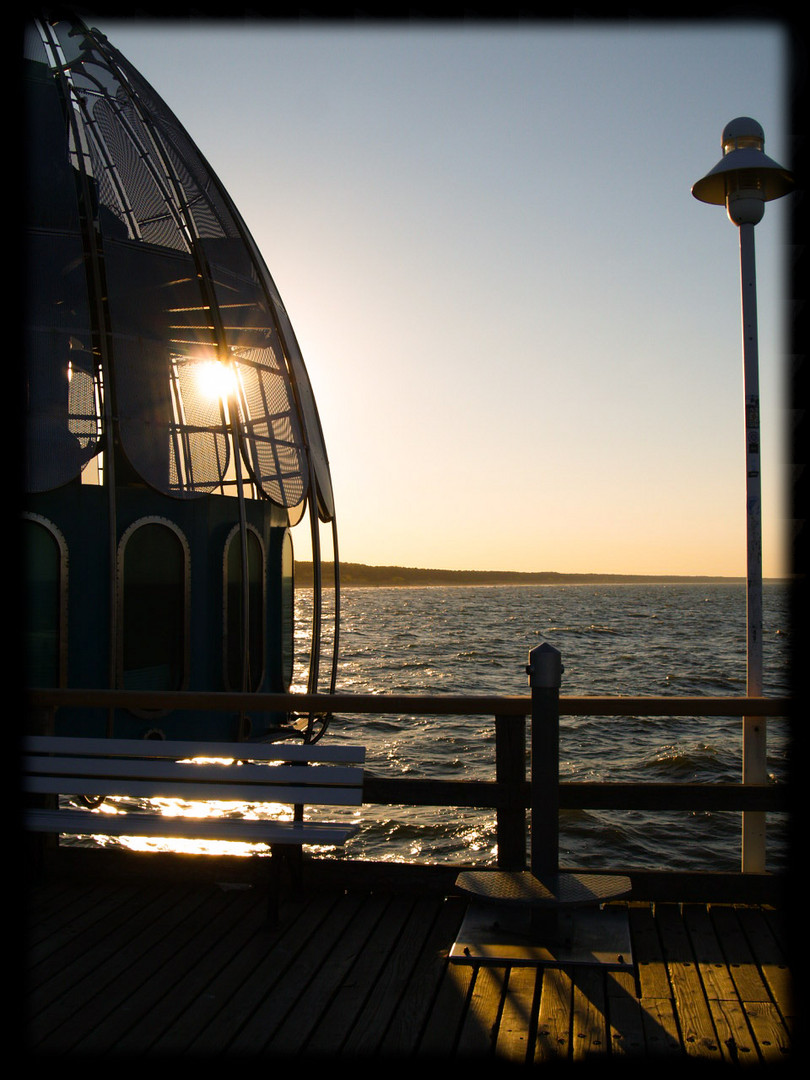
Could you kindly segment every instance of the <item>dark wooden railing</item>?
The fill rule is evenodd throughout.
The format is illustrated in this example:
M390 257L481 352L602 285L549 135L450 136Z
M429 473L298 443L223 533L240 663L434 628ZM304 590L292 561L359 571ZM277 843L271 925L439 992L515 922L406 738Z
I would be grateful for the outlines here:
M291 714L399 714L423 716L494 716L496 741L495 780L440 780L386 777L367 770L364 785L364 803L430 807L448 806L489 809L496 811L499 867L507 870L524 866L526 855L526 810L539 798L551 797L557 809L643 810L649 812L692 811L788 812L787 785L727 783L636 783L557 781L558 761L534 762L531 781L526 774L526 718L532 715L532 696L431 695L385 694L262 694L43 689L29 691L30 706L51 713L60 707L127 708L166 710L210 710L222 712L277 712ZM784 718L790 714L790 699L733 697L624 697L555 695L560 716L660 717L709 716ZM545 849L546 861L556 859L556 824L553 813L544 815L547 836L535 826L533 844Z

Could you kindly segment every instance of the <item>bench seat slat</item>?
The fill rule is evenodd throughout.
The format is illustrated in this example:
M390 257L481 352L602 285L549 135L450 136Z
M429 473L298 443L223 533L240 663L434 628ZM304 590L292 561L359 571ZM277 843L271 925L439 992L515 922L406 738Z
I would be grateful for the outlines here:
M24 772L32 775L151 779L169 780L192 783L203 781L221 782L235 785L257 782L268 785L357 786L362 784L362 770L356 767L339 765L290 765L187 763L170 760L137 760L29 755L23 759Z
M234 784L194 782L186 783L157 779L136 780L132 779L110 779L87 777L64 777L30 776L24 780L24 790L34 794L89 795L146 798L177 798L191 800L205 800L247 802L265 802L319 805L359 805L363 802L361 787L332 787L301 785Z
M84 754L108 757L127 757L180 760L190 758L210 758L264 761L301 761L365 763L365 746L335 744L259 743L220 743L216 742L115 739L62 736L27 736L23 743L24 750L36 753Z
M195 819L139 814L117 814L113 815L77 810L27 810L25 816L26 826L33 831L56 833L62 832L83 835L118 835L239 841L243 842L341 845L360 830L356 824L260 820L246 820L239 818L217 818Z

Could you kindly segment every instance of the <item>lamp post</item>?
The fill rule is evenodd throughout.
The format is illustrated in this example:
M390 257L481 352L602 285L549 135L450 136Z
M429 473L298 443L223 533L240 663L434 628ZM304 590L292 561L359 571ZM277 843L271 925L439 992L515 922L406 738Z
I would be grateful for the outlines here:
M722 138L723 157L715 167L692 187L692 195L702 202L725 206L730 220L739 227L745 417L747 528L747 697L762 695L762 565L759 388L754 228L763 218L765 202L786 195L793 187L792 174L764 154L764 133L760 123L748 117L739 117L726 125ZM764 784L767 780L765 718L743 717L743 783ZM765 813L744 811L742 830L742 872L765 872Z

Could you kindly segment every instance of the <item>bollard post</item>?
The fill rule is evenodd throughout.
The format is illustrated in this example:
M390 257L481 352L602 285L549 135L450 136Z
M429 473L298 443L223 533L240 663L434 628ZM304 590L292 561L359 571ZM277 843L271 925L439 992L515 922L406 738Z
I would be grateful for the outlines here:
M532 700L531 765L531 872L536 877L557 873L559 865L559 692L563 668L559 651L546 642L530 651L527 669Z
M633 967L627 912L602 911L605 903L630 895L632 887L629 877L559 871L559 691L563 669L560 652L545 642L529 652L527 672L531 689L532 734L531 739L531 870L512 870L500 865L498 871L462 871L456 879L456 888L473 898L450 953L450 961L469 963L578 963Z

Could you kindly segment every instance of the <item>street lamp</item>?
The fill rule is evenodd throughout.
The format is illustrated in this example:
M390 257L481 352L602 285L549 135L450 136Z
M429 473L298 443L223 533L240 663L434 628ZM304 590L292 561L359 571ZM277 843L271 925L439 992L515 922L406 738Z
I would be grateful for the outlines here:
M764 133L760 123L748 117L739 117L726 125L722 138L723 157L715 167L692 187L693 196L702 202L726 206L729 219L739 227L740 249L746 461L747 535L747 697L762 696L762 564L759 391L754 228L763 218L765 202L786 195L793 187L792 174L764 154ZM743 783L764 784L767 780L765 718L743 717ZM742 867L743 872L765 872L765 814L760 812L744 812L743 816Z

